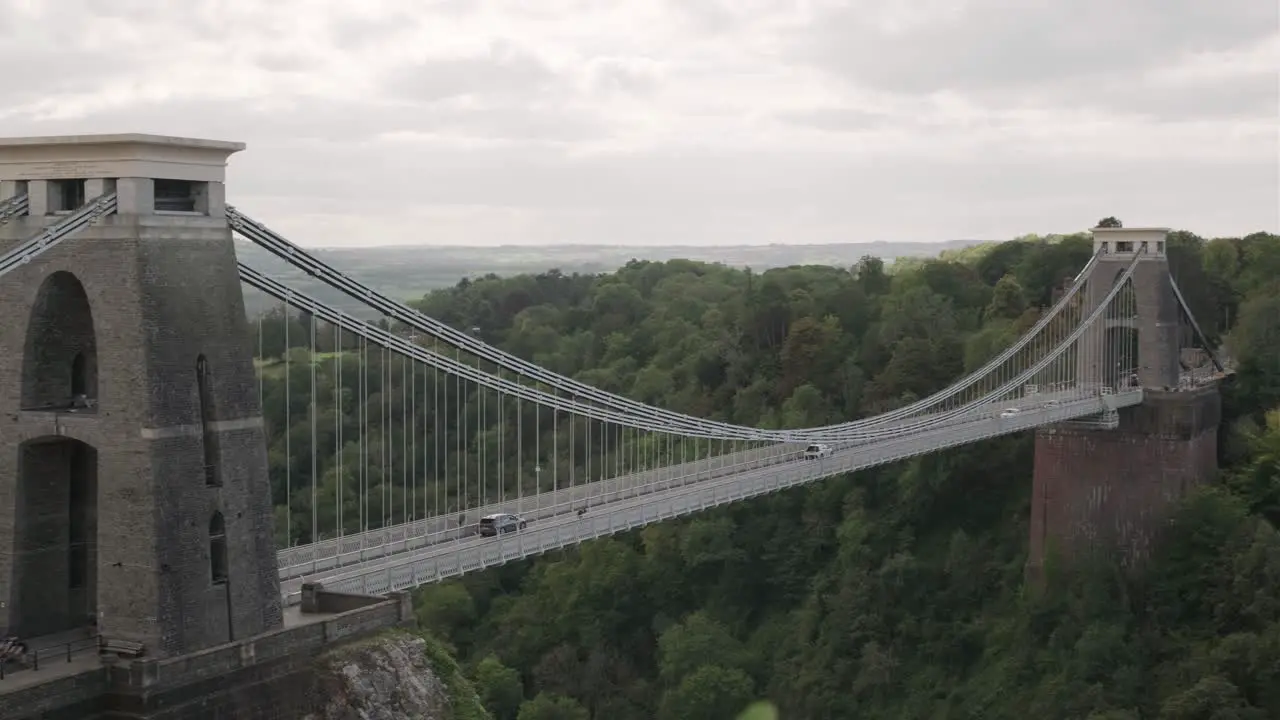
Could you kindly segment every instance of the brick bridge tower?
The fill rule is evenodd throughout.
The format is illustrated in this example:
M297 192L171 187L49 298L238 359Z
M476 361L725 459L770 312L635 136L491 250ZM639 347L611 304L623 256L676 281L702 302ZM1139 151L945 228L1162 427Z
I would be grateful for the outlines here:
M279 628L282 620L265 445L250 344L230 228L223 217L226 159L243 144L143 135L0 139L0 200L27 193L29 213L0 226L0 252L5 252L95 197L115 192L119 209L0 280L0 508L0 627L28 639L97 630L104 639L140 643L152 659L189 653Z
M1115 387L1139 383L1143 390L1143 403L1119 410L1118 417L1100 422L1072 422L1041 428L1036 435L1027 575L1038 578L1048 555L1057 552L1069 557L1092 551L1118 551L1123 563L1131 567L1144 561L1171 506L1195 486L1213 479L1217 471L1217 430L1222 412L1217 384L1180 386L1181 365L1180 306L1170 277L1166 251L1167 229L1137 228L1098 228L1093 231L1095 252L1102 252L1082 291L1084 313L1099 305L1137 254L1141 258L1126 287L1117 295L1132 317L1107 319L1105 333L1090 333L1080 347L1078 381Z

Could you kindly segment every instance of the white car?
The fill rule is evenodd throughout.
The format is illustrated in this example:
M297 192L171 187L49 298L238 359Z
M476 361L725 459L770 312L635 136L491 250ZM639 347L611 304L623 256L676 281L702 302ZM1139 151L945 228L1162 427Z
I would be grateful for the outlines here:
M999 418L1011 418L1016 416L1020 414L1021 410L1018 408L1010 408L1001 412Z
M818 459L829 456L833 453L831 446L823 444L811 444L804 450L804 459Z

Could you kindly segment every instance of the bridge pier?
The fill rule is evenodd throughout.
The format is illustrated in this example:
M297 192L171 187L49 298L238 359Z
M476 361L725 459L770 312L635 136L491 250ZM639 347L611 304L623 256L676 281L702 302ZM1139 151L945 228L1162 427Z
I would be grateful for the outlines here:
M265 443L232 236L224 215L224 178L228 157L245 147L239 143L139 135L0 139L0 172L5 192L27 195L29 212L0 226L0 250L18 247L97 203L110 203L115 212L77 231L76 236L10 271L0 289L0 422L0 627L27 638L83 629L114 641L142 644L149 658L182 655L279 628L282 622Z
M1172 506L1194 488L1215 478L1217 471L1217 431L1221 416L1221 400L1216 384L1187 390L1145 390L1143 404L1120 410L1120 427L1106 431L1067 423L1040 429L1036 436L1027 575L1033 581L1040 579L1047 554L1058 553L1069 559L1096 552L1117 552L1125 568L1139 566L1149 555Z
M6 310L0 323L0 636L12 633L28 643L27 666L0 670L0 718L261 719L298 716L317 692L312 658L336 645L413 622L409 598L364 598L312 589L310 613L285 611L281 598L265 437L231 229L225 217L225 166L240 143L132 134L44 138L0 138L0 202L26 210L0 222L0 307Z

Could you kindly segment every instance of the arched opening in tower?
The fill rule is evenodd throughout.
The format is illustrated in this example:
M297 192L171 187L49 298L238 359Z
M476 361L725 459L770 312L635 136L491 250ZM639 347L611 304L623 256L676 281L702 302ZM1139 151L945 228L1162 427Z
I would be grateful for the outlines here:
M11 622L14 633L24 637L36 637L92 625L96 619L98 574L98 454L95 448L77 440L61 437L49 437L28 441L21 446L14 521L15 525Z
M39 289L28 320L25 346L21 400L23 409L34 409L88 412L97 409L98 375L95 332L91 307L83 285L71 272L59 271L48 276Z
M1107 320L1102 362L1103 380L1105 384L1117 389L1135 388L1139 386L1138 373L1140 363L1137 297L1132 278L1129 278L1117 293L1106 312Z

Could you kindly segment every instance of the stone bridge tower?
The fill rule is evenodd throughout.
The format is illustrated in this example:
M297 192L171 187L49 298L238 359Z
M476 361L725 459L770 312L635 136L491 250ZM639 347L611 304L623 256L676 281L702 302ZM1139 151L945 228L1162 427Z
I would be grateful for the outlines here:
M187 653L281 627L282 613L272 529L273 516L261 415L232 237L224 216L224 179L227 160L242 144L144 135L0 139L0 200L27 193L30 211L0 227L0 254L97 196L115 192L119 210L0 279L0 505L0 629L31 637L97 630L104 638L142 643L149 658Z
M1138 565L1147 555L1169 508L1193 487L1214 478L1217 472L1217 428L1222 414L1217 384L1181 384L1180 305L1170 276L1166 250L1167 228L1098 228L1093 231L1095 252L1101 253L1082 291L1084 314L1098 306L1136 256L1140 260L1115 306L1127 312L1108 313L1104 332L1087 334L1080 344L1077 381L1083 384L1120 389L1137 386L1143 389L1143 403L1120 410L1117 417L1098 421L1069 422L1039 429L1036 433L1028 576L1038 577L1048 554L1057 553L1069 556L1092 551L1118 551L1125 564Z

